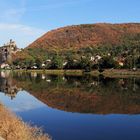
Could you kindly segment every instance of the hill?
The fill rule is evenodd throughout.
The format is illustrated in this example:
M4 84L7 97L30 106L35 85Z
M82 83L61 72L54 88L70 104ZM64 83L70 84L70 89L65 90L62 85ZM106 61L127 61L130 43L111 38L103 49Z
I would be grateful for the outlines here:
M94 46L101 45L107 45L105 44L112 45L118 45L123 43L125 37L126 38L127 38L131 36L134 37L139 34L140 34L140 24L134 24L130 23L132 24L90 24L84 25L70 26L62 28L57 29L49 32L44 35L28 46L27 49L32 48L40 48L49 50L53 50L55 48L59 50L72 49L78 49L84 47Z
M20 60L20 61L25 59L32 60L39 59L39 61L44 61L47 59L52 59L53 56L56 55L63 57L63 60L67 57L75 54L74 58L79 60L81 56L85 55L92 56L96 54L105 55L109 53L114 53L114 57L118 56L119 54L123 52L132 53L132 48L136 48L139 49L140 43L140 23L115 24L109 24L103 23L101 24L92 24L78 25L65 27L50 31L45 34L41 37L39 38L31 44L21 52L14 55L14 61Z

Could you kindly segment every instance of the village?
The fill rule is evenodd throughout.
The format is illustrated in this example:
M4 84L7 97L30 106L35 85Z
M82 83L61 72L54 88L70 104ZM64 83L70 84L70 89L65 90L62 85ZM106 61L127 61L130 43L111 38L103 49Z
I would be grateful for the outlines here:
M19 60L15 62L13 61L12 56L12 55L17 53L18 52L23 51L17 47L16 42L11 39L10 40L10 41L2 46L0 48L0 68L3 69L29 69L76 69L83 69L83 70L88 72L89 71L96 69L102 72L103 69L130 69L136 71L140 66L140 57L139 52L137 55L133 56L130 51L130 50L125 51L117 52L119 54L114 55L112 50L108 50L107 52L101 51L103 50L97 49L100 50L96 53L93 53L97 51L96 50L92 50L91 52L88 51L81 55L75 54L74 54L67 56L53 55L49 57L45 60L40 60L34 56L33 55L33 60L28 60L28 58L25 59L27 60ZM87 47L85 50L88 49Z

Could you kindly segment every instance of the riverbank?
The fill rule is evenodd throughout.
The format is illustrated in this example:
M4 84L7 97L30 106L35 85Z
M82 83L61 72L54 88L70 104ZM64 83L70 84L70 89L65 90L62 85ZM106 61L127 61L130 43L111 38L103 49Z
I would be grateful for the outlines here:
M81 70L12 70L15 72L23 72L30 73L31 72L42 73L50 75L64 75L77 76L82 76L83 75L83 71Z
M104 75L106 77L140 77L140 70L135 71L124 69L108 69L104 70L101 74L98 70L94 70L90 72L83 72L83 70L14 70L14 72L31 72L42 73L50 75L61 75L76 76L81 76L85 74L90 74L88 75L95 76Z
M6 140L50 140L49 136L45 134L42 133L41 129L40 129L36 127L32 127L29 125L25 123L20 119L17 117L7 109L1 104L0 105L0 137L1 137Z
M140 77L140 70L135 71L131 70L123 69L107 69L109 70L105 70L102 74L107 77L115 77L113 78L120 77Z

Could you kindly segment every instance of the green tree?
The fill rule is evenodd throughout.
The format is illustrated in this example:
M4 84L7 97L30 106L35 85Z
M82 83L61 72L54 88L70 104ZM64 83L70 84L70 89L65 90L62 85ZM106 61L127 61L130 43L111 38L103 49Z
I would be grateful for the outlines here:
M82 70L83 68L85 72L90 72L91 70L91 62L89 57L81 57L81 61L80 61L79 65Z
M108 56L104 56L99 62L100 67L103 68L108 68L106 69L111 68L115 68L116 66L116 62L114 61L112 57Z
M42 66L42 60L38 58L35 60L35 63L38 69L39 67L39 70Z
M62 69L63 67L63 58L62 60L61 56L57 55L54 55L51 62L49 67L47 68L52 69Z

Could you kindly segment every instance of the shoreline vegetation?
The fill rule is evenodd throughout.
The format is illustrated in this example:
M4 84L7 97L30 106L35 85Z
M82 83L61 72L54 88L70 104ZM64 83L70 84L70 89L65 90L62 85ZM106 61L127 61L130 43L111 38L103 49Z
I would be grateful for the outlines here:
M97 76L102 75L106 77L129 77L127 76L132 77L140 77L140 70L135 71L126 69L107 69L102 72L97 71L99 70L94 70L90 72L85 72L82 70L42 70L44 69L33 70L29 69L29 70L22 69L20 70L11 70L14 72L31 72L42 73L50 75L60 75L75 76L82 76L86 74L88 74L92 76Z
M11 112L5 107L0 103L0 117L1 115L0 124L0 139L7 140L50 140L49 136L47 134L43 134L42 130L39 128L30 126L30 125L25 123L13 113Z

